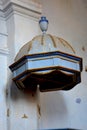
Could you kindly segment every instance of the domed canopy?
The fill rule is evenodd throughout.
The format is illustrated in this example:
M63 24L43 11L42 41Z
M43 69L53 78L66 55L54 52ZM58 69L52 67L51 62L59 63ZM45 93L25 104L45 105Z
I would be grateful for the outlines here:
M16 57L15 60L16 61L18 60L25 55L32 54L46 53L47 52L59 51L71 54L74 54L75 52L71 45L66 41L64 39L54 36L53 36L49 34L42 34L44 35L40 35L35 37L29 42L22 47Z
M43 33L44 34L35 37L29 42L22 47L17 55L15 59L15 63L10 66L11 71L12 70L14 78L13 79L19 88L24 89L24 88L29 89L33 91L35 91L38 85L41 92L51 91L58 90L68 90L72 89L75 85L81 82L81 76L80 76L82 69L82 58L78 57L77 57L73 55L75 52L71 45L68 42L61 38L47 34L46 33L48 26L49 21L45 18L47 17L41 17L41 20L39 21L40 27Z

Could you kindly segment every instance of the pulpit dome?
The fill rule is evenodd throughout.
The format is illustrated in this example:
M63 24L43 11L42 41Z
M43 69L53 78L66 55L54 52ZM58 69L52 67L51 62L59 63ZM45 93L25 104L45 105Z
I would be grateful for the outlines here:
M61 38L48 34L42 34L44 35L39 35L35 37L29 42L22 47L18 53L15 59L16 62L18 60L25 55L32 54L47 53L47 52L60 51L65 53L74 54L75 52L75 50L73 48L68 42Z

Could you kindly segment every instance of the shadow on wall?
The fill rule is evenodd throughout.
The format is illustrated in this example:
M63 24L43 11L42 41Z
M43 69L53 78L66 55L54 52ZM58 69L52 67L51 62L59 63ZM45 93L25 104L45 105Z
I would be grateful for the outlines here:
M10 95L12 100L16 102L16 101L21 100L23 101L24 99L26 103L26 101L31 102L36 98L36 91L34 92L27 90L29 91L25 90L27 91L24 90L24 91L17 88L17 87L13 81L12 82L10 86Z
M63 124L61 123L62 121L64 125L65 122L65 124L68 123L67 116L68 116L68 112L66 102L64 98L64 96L62 92L63 91L56 91L58 92L42 93L40 96L41 112L41 127L43 128L45 125L45 128L50 128L48 129L55 127L53 128L57 128L61 126Z
M8 84L9 82L8 87L6 91L6 100L7 100L11 101L9 100L12 100L12 102L16 102L21 100L22 101L27 102L31 102L31 104L33 99L33 102L36 96L36 92L26 91L25 91L18 89L14 82L13 83L12 77L13 77L11 73L8 81ZM11 99L8 99L9 98ZM7 102L8 102L8 101L7 101Z

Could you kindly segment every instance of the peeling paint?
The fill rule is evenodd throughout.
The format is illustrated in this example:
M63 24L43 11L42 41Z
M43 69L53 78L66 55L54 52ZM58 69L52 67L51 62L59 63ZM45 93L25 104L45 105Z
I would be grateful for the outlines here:
M87 73L87 66L85 66L85 70Z
M8 89L6 89L6 96L8 96Z
M21 117L23 118L27 118L29 117L25 114Z
M37 104L37 108L39 116L41 116L41 109L39 104Z
M9 107L7 110L7 116L8 118L10 114L9 111Z
M76 101L76 103L80 104L81 102L81 98L77 98Z
M85 51L85 47L83 45L82 50Z

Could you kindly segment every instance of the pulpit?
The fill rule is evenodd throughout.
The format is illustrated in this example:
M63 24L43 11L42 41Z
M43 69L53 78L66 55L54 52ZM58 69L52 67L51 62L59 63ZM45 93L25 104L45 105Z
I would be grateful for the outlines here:
M42 34L35 37L29 42L22 47L19 51L15 59L15 63L13 63L10 67L10 68L13 73L13 80L16 84L18 88L23 89L28 89L32 91L34 91L37 89L37 85L39 85L39 88L41 92L53 91L60 90L69 90L73 88L76 85L81 82L82 61L82 58L75 55L75 51L71 45L68 42L61 38L54 36L50 34L46 34L46 33L48 26L48 20L45 18L47 17L41 17L41 20L39 21L40 27L43 33Z

